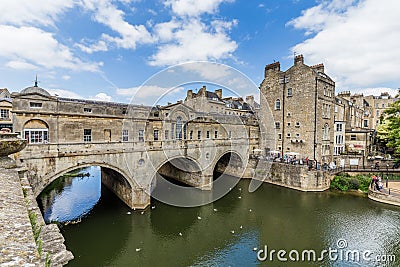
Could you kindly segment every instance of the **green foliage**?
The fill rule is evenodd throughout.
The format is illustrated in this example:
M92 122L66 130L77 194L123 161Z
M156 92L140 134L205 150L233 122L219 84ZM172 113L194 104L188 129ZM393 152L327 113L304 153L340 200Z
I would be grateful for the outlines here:
M43 243L41 239L40 238L37 242L37 248L40 258L42 255L42 249Z
M50 253L48 251L46 254L45 265L45 267L50 267L51 265Z
M348 180L346 177L340 176L335 176L335 177L331 182L330 188L333 189L337 189L341 191L347 191L349 189L349 185Z
M35 241L38 242L39 237L42 227L42 225L39 225L37 222L37 214L34 212L30 211L28 212L31 225L34 236Z
M392 104L390 108L386 109L380 125L378 126L377 131L377 136L382 142L386 143L387 147L393 148L395 149L395 153L400 154L400 101L397 101Z
M359 175L352 177L346 173L333 177L335 178L331 181L331 185L330 188L332 189L336 189L342 191L346 191L350 189L354 190L358 190L359 189L364 192L368 192L368 189L372 179L370 176L360 175Z
M361 183L359 179L352 177L354 178L350 178L349 182L348 180L349 188L350 189L357 190L361 187L360 186Z

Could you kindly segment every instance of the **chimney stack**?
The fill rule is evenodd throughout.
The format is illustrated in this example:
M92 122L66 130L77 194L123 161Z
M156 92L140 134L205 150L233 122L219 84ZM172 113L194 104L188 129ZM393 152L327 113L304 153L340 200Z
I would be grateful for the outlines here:
M216 96L217 95L219 99L222 99L222 89L218 89L216 90L215 91Z

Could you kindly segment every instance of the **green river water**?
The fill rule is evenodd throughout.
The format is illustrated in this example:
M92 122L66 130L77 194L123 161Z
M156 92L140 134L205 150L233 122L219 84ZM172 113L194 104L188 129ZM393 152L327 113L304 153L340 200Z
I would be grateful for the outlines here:
M83 171L91 173L90 177L79 177L60 179L38 198L46 221L80 221L61 226L67 248L74 254L75 258L66 266L400 266L400 208L374 202L365 197L335 192L305 193L264 183L255 193L248 193L249 180L242 180L224 197L208 205L195 208L182 208L170 206L152 199L151 208L144 211L132 211L112 193L101 186L100 169L95 166ZM275 251L269 259L271 250L283 250L281 260ZM312 259L312 254L307 253L311 250L316 251L316 258ZM267 245L268 256L265 260L265 249Z

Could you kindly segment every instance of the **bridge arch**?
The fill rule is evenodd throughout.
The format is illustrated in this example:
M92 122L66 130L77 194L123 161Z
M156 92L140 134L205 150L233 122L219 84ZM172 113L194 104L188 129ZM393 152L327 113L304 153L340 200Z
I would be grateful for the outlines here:
M42 182L33 187L34 191L35 197L38 197L42 191L54 181L62 176L62 175L79 168L92 167L96 166L101 168L101 180L102 184L112 191L116 195L126 204L130 207L134 207L133 203L139 198L144 197L140 192L143 190L133 178L124 170L117 166L104 162L92 162L88 163L84 163L66 166L66 167L62 169L46 175L41 180Z
M229 174L227 175L238 176L240 173L243 176L246 166L245 166L247 163L247 159L245 160L240 152L231 149L223 152L217 158L213 164L212 167L213 172L224 173Z
M156 170L155 177L158 174L168 178L170 178L180 183L195 187L199 187L203 185L201 180L202 174L201 164L195 159L191 157L185 156L176 156L171 158L168 158L160 163L158 165L155 169ZM155 184L152 185L155 186Z

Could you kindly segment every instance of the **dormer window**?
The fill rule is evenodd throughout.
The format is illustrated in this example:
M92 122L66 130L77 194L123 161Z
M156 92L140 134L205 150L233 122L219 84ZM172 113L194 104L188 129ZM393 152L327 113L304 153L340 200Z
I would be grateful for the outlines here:
M38 102L30 102L30 107L33 108L42 108L42 103Z
M90 108L84 108L84 112L87 113L92 113L92 109Z

